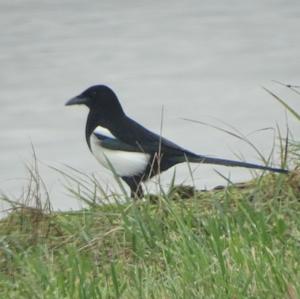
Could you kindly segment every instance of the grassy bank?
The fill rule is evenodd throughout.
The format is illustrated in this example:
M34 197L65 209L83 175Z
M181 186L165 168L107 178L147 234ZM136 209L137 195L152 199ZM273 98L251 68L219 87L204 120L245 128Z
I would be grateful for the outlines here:
M189 193L190 198L182 200L181 188L174 189L167 197L157 197L155 203L149 201L137 203L119 204L96 206L75 213L53 213L33 208L18 207L7 217L0 222L1 239L0 244L0 298L7 298L266 298L298 298L300 291L300 173L294 172L287 177L271 175L256 179L242 188L233 186L217 191Z
M73 189L73 194L89 205L86 209L76 212L52 212L36 167L31 172L30 186L22 202L16 203L2 195L3 200L10 202L11 210L8 216L0 220L0 298L171 298L300 298L300 191L299 144L292 143L289 150L290 163L297 168L287 175L266 174L242 185L229 184L222 189L204 192L196 191L190 187L174 187L167 193L149 198L144 201L120 203L120 198L116 196L114 204L98 205L93 199L93 192L87 197L88 188ZM103 198L96 181L91 180L91 184L98 193L97 197Z

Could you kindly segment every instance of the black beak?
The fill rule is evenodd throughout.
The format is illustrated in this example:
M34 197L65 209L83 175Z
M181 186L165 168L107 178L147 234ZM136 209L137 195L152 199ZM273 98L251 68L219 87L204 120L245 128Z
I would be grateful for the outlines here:
M84 97L79 95L80 96L77 96L73 98L72 98L68 101L67 101L65 105L68 106L72 105L76 105L87 104L88 102L88 98Z

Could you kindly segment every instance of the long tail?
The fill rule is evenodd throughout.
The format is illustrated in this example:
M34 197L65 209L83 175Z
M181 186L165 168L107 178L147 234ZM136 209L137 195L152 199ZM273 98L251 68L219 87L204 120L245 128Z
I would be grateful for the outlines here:
M265 166L250 163L231 160L217 158L213 158L199 155L194 155L196 156L186 156L185 155L184 160L180 161L181 162L188 161L194 163L214 164L219 165L234 167L241 167L255 169L267 170L268 171L280 173L288 173L289 171L285 169L280 168L276 168Z

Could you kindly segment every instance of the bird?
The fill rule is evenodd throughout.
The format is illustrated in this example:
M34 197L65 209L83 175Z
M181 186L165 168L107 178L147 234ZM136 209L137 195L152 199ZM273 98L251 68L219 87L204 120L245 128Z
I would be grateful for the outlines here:
M177 164L185 162L192 163L201 163L263 170L280 173L287 173L289 170L244 162L211 157L194 153L149 130L128 116L124 111L115 92L109 87L105 85L95 85L88 88L78 95L72 98L66 102L65 106L76 105L84 105L88 107L89 111L87 118L85 130L85 136L88 147L91 152L95 157L104 167L109 169L129 186L131 193L131 198L136 199L142 198L144 195L142 183L154 176L164 171Z

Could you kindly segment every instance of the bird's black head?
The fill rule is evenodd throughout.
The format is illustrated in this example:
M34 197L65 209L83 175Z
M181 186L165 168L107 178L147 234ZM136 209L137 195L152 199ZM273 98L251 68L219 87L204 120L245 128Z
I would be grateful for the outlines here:
M91 87L90 87L84 91L79 95L69 100L66 104L67 106L72 105L86 105L90 110L90 111L107 117L114 116L125 115L122 108L115 93L108 87L104 85L96 85Z

